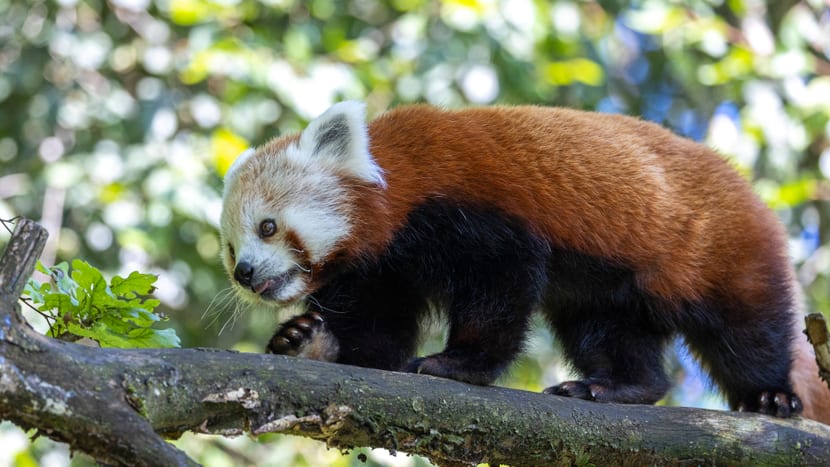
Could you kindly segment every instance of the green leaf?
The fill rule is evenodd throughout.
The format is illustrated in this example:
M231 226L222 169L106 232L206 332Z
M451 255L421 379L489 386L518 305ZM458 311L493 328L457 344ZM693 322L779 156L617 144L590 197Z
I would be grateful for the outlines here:
M123 296L128 298L132 298L139 294L144 295L152 293L157 276L150 274L144 274L134 271L126 278L118 276L112 278L110 288L114 294Z
M123 310L122 315L122 319L140 327L148 327L161 320L161 317L156 314L141 308L130 308L132 309Z
M26 282L22 295L30 299L36 303L42 303L44 300L44 293L48 292L48 288L44 292L44 286L49 284L43 284L33 278Z
M91 316L96 316L103 309L109 306L118 306L117 299L111 292L103 275L99 270L80 260L74 260L72 263L72 278L86 293L86 297L79 297L79 301L84 307L84 311Z
M160 330L156 329L146 329L135 330L130 333L129 338L131 343L138 348L176 348L180 346L180 340L174 329L170 328Z
M51 272L39 259L36 263L35 267L36 271L48 276Z
M67 313L79 314L80 308L74 297L60 293L49 293L44 295L44 299L41 306L39 308L40 311L49 312L47 311L57 310L58 312L57 317Z
M101 347L128 348L133 348L127 336L121 333L112 330L103 322L100 321L93 324L91 328L86 328L72 323L68 328L69 332L78 336L90 338L98 342Z
M125 332L120 327L116 329L111 328L103 321L98 321L89 329L72 324L69 328L70 333L97 341L103 348L168 348L180 346L180 340L173 329L158 330L150 328L135 328Z

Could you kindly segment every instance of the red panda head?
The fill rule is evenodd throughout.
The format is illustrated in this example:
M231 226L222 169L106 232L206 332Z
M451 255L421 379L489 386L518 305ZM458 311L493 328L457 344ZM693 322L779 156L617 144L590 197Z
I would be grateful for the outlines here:
M279 304L295 302L313 291L316 286L314 275L330 257L336 254L353 230L353 197L349 196L349 180L382 187L385 183L382 172L369 153L364 104L356 102L343 102L333 106L310 124L301 134L279 138L256 150L249 149L236 160L226 174L220 227L223 244L223 262L239 295L252 302L273 301Z

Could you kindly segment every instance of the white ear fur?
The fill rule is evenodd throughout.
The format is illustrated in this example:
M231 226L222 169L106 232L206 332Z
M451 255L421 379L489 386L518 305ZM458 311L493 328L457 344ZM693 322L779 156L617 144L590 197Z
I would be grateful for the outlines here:
M226 172L224 176L223 182L225 187L226 192L231 180L235 177L236 173L243 164L252 156L257 152L254 148L249 148L242 152L234 161Z
M320 116L311 121L300 137L299 147L303 156L339 169L344 169L361 179L380 185L385 186L382 170L375 162L368 149L369 142L365 117L365 104L357 101L345 101L333 105Z

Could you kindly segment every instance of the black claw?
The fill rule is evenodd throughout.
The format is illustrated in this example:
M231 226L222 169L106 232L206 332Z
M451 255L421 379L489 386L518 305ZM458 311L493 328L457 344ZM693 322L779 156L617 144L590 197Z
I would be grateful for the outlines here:
M291 350L292 346L289 340L284 337L280 336L274 336L270 341L266 349L267 353L278 354L287 354Z
M790 401L790 407L793 413L798 414L796 413L801 413L803 409L803 406L800 400L797 396L793 396Z
M314 322L308 321L299 321L295 324L297 328L305 333L311 332L314 326Z
M739 402L737 406L737 411L744 411L755 412L767 415L775 416L781 418L788 418L801 412L803 408L800 400L796 395L786 392L775 392L765 391L758 394L754 401L752 400L748 403L744 401Z
M267 352L276 354L297 355L302 347L311 340L316 332L322 325L324 321L321 315L315 312L310 312L305 314L297 316L282 324L270 341L266 349Z
M565 397L569 397L587 400L595 400L595 396L590 386L580 381L567 381L555 386L547 388L543 392L547 394L551 394Z

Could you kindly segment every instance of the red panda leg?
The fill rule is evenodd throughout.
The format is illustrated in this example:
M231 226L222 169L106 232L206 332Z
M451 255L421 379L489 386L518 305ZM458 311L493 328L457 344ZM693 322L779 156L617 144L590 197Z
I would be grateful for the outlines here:
M314 294L308 301L309 312L291 319L282 325L269 343L268 352L292 355L365 367L399 371L414 354L418 339L419 319L427 308L423 298L414 292L405 282L395 275L364 271L363 273L345 273Z
M531 231L524 222L493 208L452 202L446 199L429 200L410 213L407 224L396 237L387 260L391 270L406 271L418 290L425 290L435 308L445 312L449 323L448 338L444 352L414 360L406 366L405 370L481 385L490 384L503 372L521 350L531 313L539 306L547 281L547 263L551 249L546 241Z
M609 306L598 309L573 309L559 314L551 320L566 355L574 368L582 374L585 379L564 382L544 390L545 393L603 402L653 404L663 397L670 385L663 369L663 352L670 333L663 329L656 329L647 323L633 323L638 313Z
M512 290L478 289L473 293L458 293L454 298L450 310L450 326L446 349L440 353L413 360L406 367L407 371L452 379L473 384L483 385L492 384L521 351L529 323L529 318L538 299L537 285L531 281L523 286L513 283Z
M745 304L739 307L740 311L715 303L690 307L682 330L687 342L724 394L733 410L757 412L783 417L788 417L801 411L801 403L793 390L789 375L792 367L792 349L794 339L792 321L792 304L785 289L774 287L770 289L770 296L761 309Z

